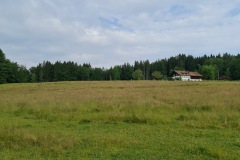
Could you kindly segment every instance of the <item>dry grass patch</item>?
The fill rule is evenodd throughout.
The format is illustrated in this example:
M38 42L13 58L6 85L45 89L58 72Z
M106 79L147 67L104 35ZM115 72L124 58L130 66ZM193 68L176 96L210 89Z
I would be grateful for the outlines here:
M29 84L10 84L0 85L0 156L4 159L27 159L31 158L36 159L131 159L183 159L227 159L237 159L240 155L239 149L240 139L239 133L240 127L240 87L239 82L175 82L153 81L114 81L110 82L67 82L51 83Z

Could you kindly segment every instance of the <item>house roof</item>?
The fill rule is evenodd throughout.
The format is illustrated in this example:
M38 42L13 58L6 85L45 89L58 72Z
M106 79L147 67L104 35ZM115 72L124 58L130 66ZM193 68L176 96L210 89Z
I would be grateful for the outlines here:
M193 72L183 71L174 70L176 71L173 71L179 75L184 76L188 75L186 76L197 77L202 77L202 75L197 72Z

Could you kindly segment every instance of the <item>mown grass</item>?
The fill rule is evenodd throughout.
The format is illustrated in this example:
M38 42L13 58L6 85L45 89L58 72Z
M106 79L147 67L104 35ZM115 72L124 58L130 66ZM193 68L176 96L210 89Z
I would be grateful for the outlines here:
M67 82L51 83L29 84L12 84L0 85L0 155L1 159L239 159L240 155L240 82L174 82L152 81L114 81L112 82Z

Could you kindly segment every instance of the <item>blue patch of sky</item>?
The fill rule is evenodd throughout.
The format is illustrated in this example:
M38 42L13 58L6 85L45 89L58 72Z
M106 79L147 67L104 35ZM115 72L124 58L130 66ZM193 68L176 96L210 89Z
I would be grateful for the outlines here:
M239 8L235 8L231 10L228 12L228 16L233 17L240 15L240 6Z
M111 29L124 30L131 31L131 29L121 24L117 18L110 18L100 17L98 18L100 22L100 24L104 27L106 27Z
M172 14L176 15L187 14L191 13L191 10L185 7L186 6L178 5L174 5L170 7L169 12Z
M117 18L109 18L99 17L99 20L102 26L103 25L105 27L115 29L120 29L124 27L119 23L119 22Z
M117 18L109 18L99 17L99 19L102 25L110 27L115 27L120 28L121 27L121 23L120 25Z

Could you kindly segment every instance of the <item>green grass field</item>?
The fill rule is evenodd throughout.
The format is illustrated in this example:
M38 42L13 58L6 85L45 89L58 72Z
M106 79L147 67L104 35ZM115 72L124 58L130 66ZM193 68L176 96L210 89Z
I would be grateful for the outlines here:
M70 82L48 83L24 84L10 84L0 85L0 155L1 159L137 159L210 159L223 159L230 160L239 159L240 155L240 82L175 82L153 81L113 81L111 82Z

